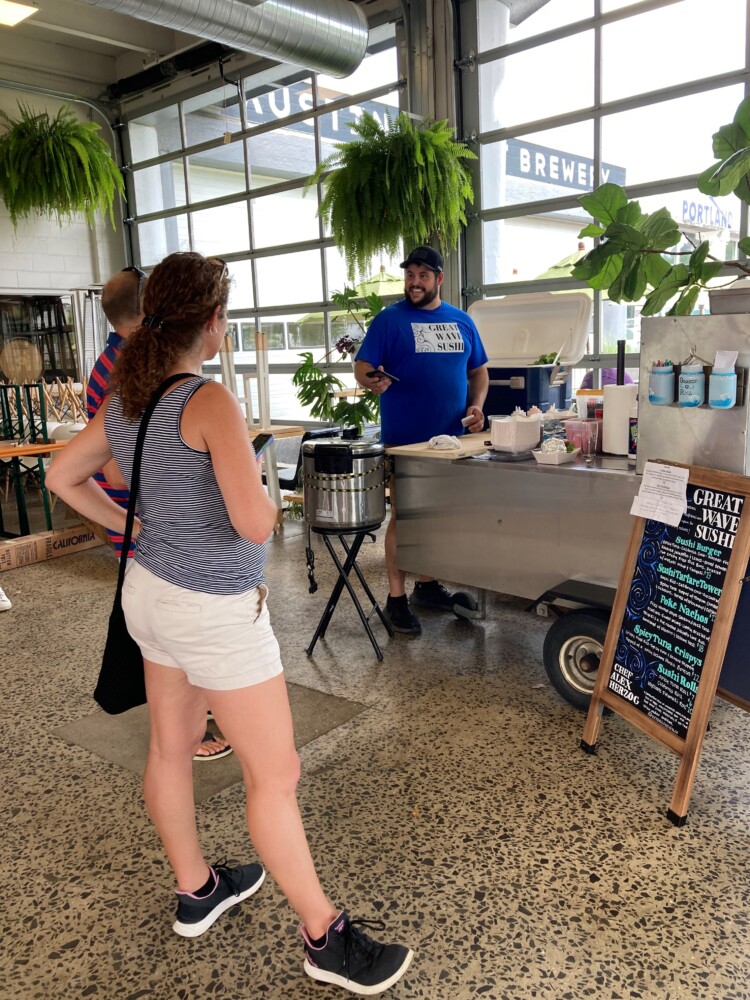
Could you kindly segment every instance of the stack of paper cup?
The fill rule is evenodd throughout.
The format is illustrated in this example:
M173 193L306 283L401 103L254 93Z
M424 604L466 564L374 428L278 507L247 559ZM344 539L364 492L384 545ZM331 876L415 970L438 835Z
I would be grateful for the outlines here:
M604 386L603 429L602 449L605 454L627 456L629 443L629 422L630 412L637 399L637 387L633 384Z

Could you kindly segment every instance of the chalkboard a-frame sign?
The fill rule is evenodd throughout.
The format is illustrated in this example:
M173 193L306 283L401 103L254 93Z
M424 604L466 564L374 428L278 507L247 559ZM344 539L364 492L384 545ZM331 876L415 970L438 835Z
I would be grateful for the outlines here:
M678 827L685 823L693 784L724 657L747 568L750 549L750 479L739 475L689 466L686 512L677 527L636 517L621 573L596 682L580 746L589 753L594 753L605 706L630 723L677 754L681 759L667 817ZM721 687L718 694L750 711L748 702Z

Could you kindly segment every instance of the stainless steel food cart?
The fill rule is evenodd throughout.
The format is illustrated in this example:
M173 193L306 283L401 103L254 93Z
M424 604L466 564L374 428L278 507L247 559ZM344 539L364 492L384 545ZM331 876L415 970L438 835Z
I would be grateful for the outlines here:
M398 504L397 541L400 566L407 572L430 575L465 586L527 598L534 605L547 594L565 599L565 583L584 583L613 595L632 526L629 511L641 479L626 458L598 456L589 468L581 460L562 466L542 466L533 461L506 461L488 451L488 434L462 437L459 452L438 452L420 444L393 448ZM661 318L643 320L640 371L638 474L649 459L666 459L748 475L750 458L747 390L742 391L735 407L726 411L649 405L647 387L652 363L667 356L676 361L694 353L708 360L719 350L738 350L737 371L746 376L750 365L750 315ZM606 601L589 601L582 590L583 599L570 598L580 608L554 622L545 641L545 665L552 681L566 699L581 708L588 706L608 619Z
M398 509L397 538L400 567L408 572L430 575L462 585L527 598L535 605L546 594L584 606L549 632L544 661L555 688L570 702L584 709L590 698L608 617L607 598L590 601L585 590L574 596L575 587L561 587L564 582L586 583L592 587L588 594L613 596L631 526L629 511L640 480L626 459L598 456L588 468L583 462L555 467L538 465L533 461L499 461L500 455L487 450L485 434L462 439L462 450L450 456L416 445L393 448Z

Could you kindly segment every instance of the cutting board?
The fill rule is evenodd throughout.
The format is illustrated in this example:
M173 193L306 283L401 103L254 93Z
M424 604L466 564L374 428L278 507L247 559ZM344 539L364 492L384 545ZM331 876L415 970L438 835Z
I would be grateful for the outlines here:
M441 450L428 447L428 441L407 445L390 447L386 449L387 454L397 456L402 455L412 457L421 457L445 460L453 460L482 453L489 449L489 430L481 433L463 435L460 439L461 449Z

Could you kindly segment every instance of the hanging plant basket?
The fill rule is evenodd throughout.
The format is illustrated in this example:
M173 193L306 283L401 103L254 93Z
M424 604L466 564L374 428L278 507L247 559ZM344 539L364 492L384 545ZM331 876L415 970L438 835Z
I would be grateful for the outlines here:
M36 113L19 102L20 117L15 119L0 110L0 121L8 127L0 139L0 195L8 208L14 227L19 219L38 214L49 217L56 216L59 224L78 213L84 214L92 225L97 209L107 212L114 227L114 197L123 193L124 188L122 176L105 141L98 136L99 126L92 122L81 122L69 106L63 106L53 118L46 112Z
M364 275L373 257L383 254L394 256L400 252L401 241L408 247L436 242L444 252L456 247L461 228L466 225L466 206L473 201L473 188L464 161L477 158L464 144L454 139L454 132L445 121L427 121L415 123L403 112L394 121L387 117L383 127L371 113L364 113L360 119L349 127L361 138L336 144L336 151L322 163L309 182L308 187L325 177L325 190L319 212L329 226L336 246L344 252L349 280Z

